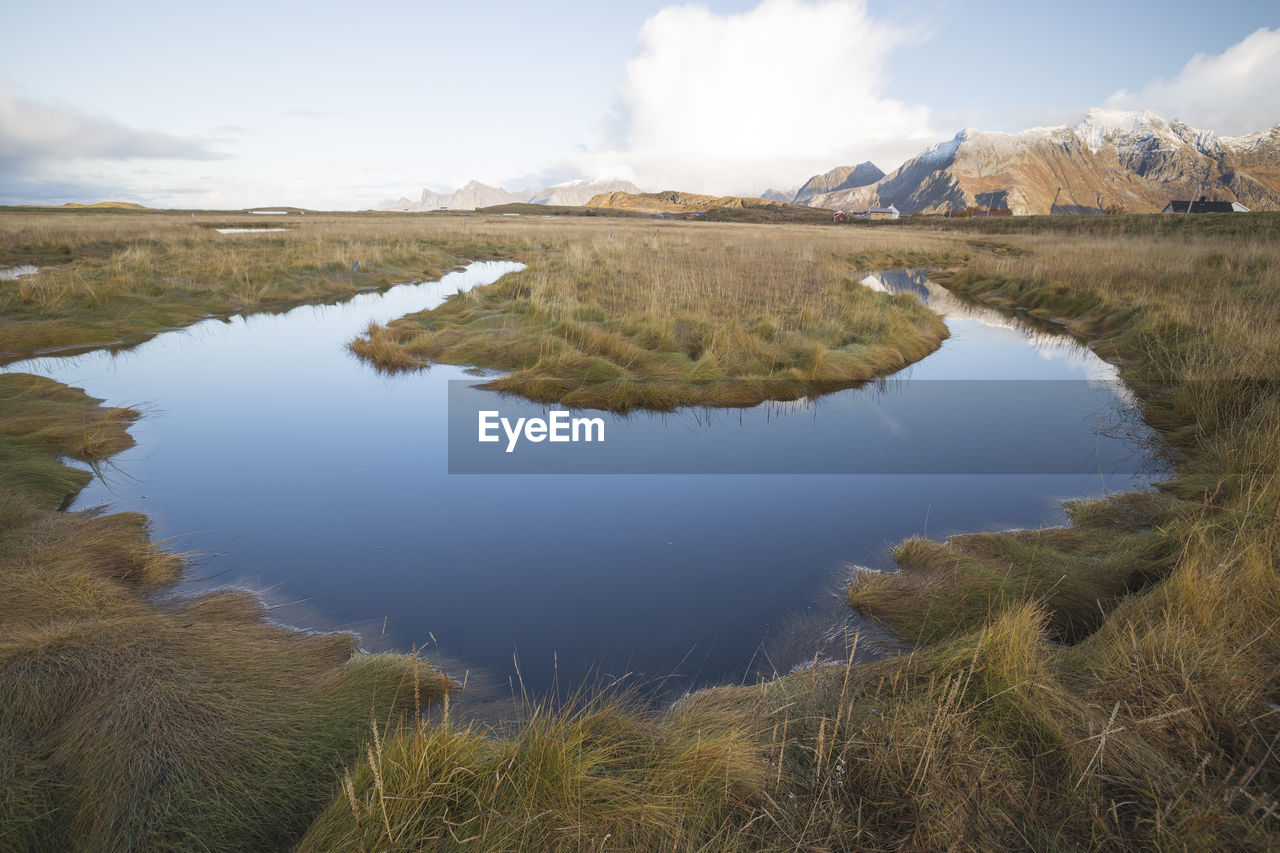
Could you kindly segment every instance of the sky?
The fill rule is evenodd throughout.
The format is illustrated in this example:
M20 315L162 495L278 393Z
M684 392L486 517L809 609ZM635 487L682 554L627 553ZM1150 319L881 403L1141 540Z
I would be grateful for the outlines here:
M360 209L428 188L445 192L473 179L511 189L541 187L579 177L630 179L644 189L743 194L796 187L813 174L870 159L886 171L965 127L1015 132L1031 126L1079 122L1091 107L1149 110L1227 135L1265 129L1280 123L1280 4L1267 0L1049 3L1002 0L717 0L680 4L634 0L530 3L378 2L173 3L45 2L8 4L0 31L0 204L129 201L158 207L231 208L278 204L323 209Z

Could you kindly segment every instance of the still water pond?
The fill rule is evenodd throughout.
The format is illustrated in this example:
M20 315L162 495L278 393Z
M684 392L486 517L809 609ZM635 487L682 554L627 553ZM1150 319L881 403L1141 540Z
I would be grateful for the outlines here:
M642 436L671 470L780 473L449 474L446 436L449 380L484 381L454 366L387 378L355 359L343 346L366 326L438 304L448 294L495 280L519 265L478 262L435 283L403 285L333 305L198 323L123 352L36 359L5 368L50 376L117 405L138 405L146 415L132 429L138 447L119 455L74 504L144 511L172 548L199 553L184 590L235 584L261 591L282 622L314 629L356 628L369 648L439 647L459 677L464 669L505 686L517 656L524 681L535 691L585 674L670 676L675 685L743 678L762 664L783 669L814 653L811 644L778 642L777 636L805 636L805 624L829 624L845 613L831 596L854 565L891 568L887 548L904 537L1062 523L1059 499L1125 489L1147 482L1131 465L1134 436L1110 438L1098 430L1102 419L1126 418L1098 401L1121 402L1112 368L1066 337L1032 331L999 313L963 304L916 272L882 273L864 284L889 291L911 290L945 316L952 334L940 350L886 384L836 393L811 402L606 419L609 439ZM959 430L952 393L928 395L906 414L884 407L901 380L1078 380L1061 386L1094 388L1047 435L1041 406L969 407L958 456L995 459L1015 449L1026 457L1014 470L910 464L904 446L926 451ZM814 473L813 460L882 445L898 457L870 474ZM465 387L468 396L505 412L542 412L540 407ZM1054 459L1036 466L1037 446ZM1072 442L1089 452L1057 453Z

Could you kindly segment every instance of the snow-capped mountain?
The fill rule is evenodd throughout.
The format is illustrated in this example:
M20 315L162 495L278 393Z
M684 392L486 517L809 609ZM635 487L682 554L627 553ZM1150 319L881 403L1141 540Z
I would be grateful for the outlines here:
M1280 209L1280 127L1236 137L1223 137L1176 120L1168 121L1153 113L1094 109L1078 125L1034 128L1016 134L963 129L951 139L934 145L872 185L816 193L803 202L815 207L850 208L892 204L904 213L935 213L975 206L1007 207L1017 214L1088 212L1121 209L1131 212L1159 211L1168 201L1208 195L1227 201L1238 201L1253 209Z

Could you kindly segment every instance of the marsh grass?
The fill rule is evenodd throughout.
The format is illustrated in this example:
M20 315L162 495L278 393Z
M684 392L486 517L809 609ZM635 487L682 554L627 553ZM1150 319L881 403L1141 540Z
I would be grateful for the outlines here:
M0 283L0 361L12 361L39 351L136 342L155 333L208 317L264 310L282 310L301 303L339 298L400 281L435 278L464 261L495 256L502 248L463 239L448 247L411 224L388 225L378 218L316 216L289 222L289 232L261 234L220 234L179 214L80 212L58 214L0 210L0 259L40 265L38 274ZM261 216L223 224L262 227Z
M1098 500L1066 502L1070 527L953 536L944 544L916 537L899 544L892 552L899 569L893 572L860 571L846 590L847 600L855 610L888 623L898 635L916 643L932 643L980 628L995 610L1021 602L1037 601L1046 614L1046 629L1055 642L1073 643L1092 633L1120 600L1168 573L1178 554L1178 539L1157 525L1167 515L1167 502L1154 493L1134 493Z
M97 407L98 401L81 391L44 378L19 374L0 374L0 470L5 474L0 484L0 530L16 526L45 509L55 508L86 485L90 472L64 464L60 456L88 463L111 455L133 445L126 429L136 418L136 412L126 409Z
M540 230L546 242L537 252L520 252L530 265L494 284L452 297L437 308L369 329L350 345L355 353L388 371L414 369L435 362L477 365L511 372L487 386L545 403L619 410L641 408L665 410L688 405L742 406L836 390L894 372L932 352L947 335L945 325L913 297L878 294L861 287L854 274L860 269L897 264L908 258L919 263L952 263L963 255L941 248L912 251L901 240L850 239L849 233L817 227L737 228L698 223L665 223L660 227L624 222Z
M15 849L286 849L302 837L302 850L541 849L586 850L1275 849L1280 838L1280 542L1279 260L1269 218L1190 226L1118 217L1111 231L982 234L883 228L826 229L857 237L837 250L803 230L822 255L869 260L910 252L970 255L946 283L958 292L1067 327L1119 366L1176 473L1156 491L1069 504L1070 528L968 535L937 544L913 539L899 548L902 574L858 578L849 598L914 643L910 653L868 664L822 660L769 682L703 690L662 711L629 697L595 692L558 707L521 698L504 724L459 723L443 676L410 657L353 655L350 636L301 634L265 625L257 600L231 590L187 601L154 601L181 564L142 537L143 518L52 512L86 477L57 456L89 458L127 445L128 412L96 409L91 398L40 379L0 376L0 452L5 453L0 535L0 846ZM563 223L404 217L394 228L421 227L423 245L467 257L553 258L566 265L604 263L618 222ZM573 276L539 279L535 268L504 281L568 313L574 335L613 358L622 339L571 287ZM654 304L675 328L681 292L727 321L743 303L719 304L711 280L681 283ZM389 227L381 217L343 224L348 241ZM637 298L620 273L619 316ZM111 221L145 229L149 215L128 213ZM29 245L57 250L60 237L47 232ZM758 311L783 311L761 290ZM676 229L657 234L683 252Z
M1271 847L1277 840L1280 725L1280 599L1276 539L1280 505L1280 300L1280 260L1269 217L1241 231L1245 219L1186 225L1151 222L1152 232L1009 235L1014 251L981 253L944 280L953 290L1063 325L1118 365L1149 423L1160 431L1161 449L1176 473L1156 494L1126 495L1068 505L1073 525L1061 530L962 536L942 545L912 540L899 547L901 574L858 578L848 591L851 602L917 640L917 655L930 655L1017 607L1039 607L1048 639L1075 644L1045 649L1064 691L1087 707L1088 732L1079 735L1096 748L1077 787L1095 797L1072 808L1095 815L1088 837L1095 846ZM1138 771L1110 770L1091 780L1106 752L1133 737Z
M835 390L896 371L933 351L946 335L945 325L913 299L866 292L851 276L860 269L911 262L949 265L966 257L953 239L803 226L760 227L616 219L333 214L286 217L289 231L264 234L218 234L213 227L262 226L261 218L200 215L194 223L181 214L122 211L42 212L0 211L0 259L42 265L38 274L0 283L0 360L14 360L42 351L131 344L160 331L208 317L291 307L410 279L433 278L465 261L503 257L524 261L529 269L450 301L438 310L368 330L351 349L384 370L404 370L440 361L513 371L492 385L540 401L616 409L749 404Z

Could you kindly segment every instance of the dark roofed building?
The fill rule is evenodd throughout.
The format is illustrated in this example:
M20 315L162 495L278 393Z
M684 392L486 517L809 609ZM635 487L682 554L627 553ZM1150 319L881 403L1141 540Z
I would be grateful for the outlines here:
M1211 201L1202 195L1198 201L1175 200L1168 203L1161 213L1217 213L1250 212L1249 208L1237 202L1217 201Z

